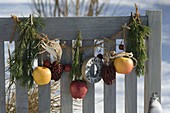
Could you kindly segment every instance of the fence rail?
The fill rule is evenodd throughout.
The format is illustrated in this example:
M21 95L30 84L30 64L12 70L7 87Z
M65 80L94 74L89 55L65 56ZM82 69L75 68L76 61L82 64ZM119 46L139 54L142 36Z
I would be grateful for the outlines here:
M74 40L76 37L78 29L82 32L83 39L82 45L85 46L94 44L94 39L99 38L102 36L107 37L111 37L114 33L118 32L124 23L128 22L130 17L121 17L71 17L49 18L45 18L45 22L46 26L42 32L46 33L51 38L55 38L59 37L61 41L65 39L67 44L72 45L71 40ZM161 11L146 11L146 16L141 17L142 22L146 25L149 25L152 29L151 37L146 39L148 54L148 59L146 64L147 70L145 74L145 79L144 86L145 84L144 95L144 108L145 113L149 112L148 111L149 98L150 98L152 92L158 92L159 96L161 95ZM0 18L0 55L1 53L0 62L0 108L0 113L6 113L5 106L6 108L5 91L5 64L4 57L5 53L4 48L4 41L10 41L10 35L12 32L12 28L13 24L12 19L8 18ZM125 113L137 113L137 77L134 71L125 76ZM67 72L64 72L61 79L61 87L60 91L61 95L61 113L72 113L73 111L72 105L73 103L69 90L69 86L70 84ZM110 86L104 85L104 113L116 113L116 96L116 82ZM19 81L17 81L16 88L16 113L28 113L28 90L24 88L19 85ZM38 103L38 108L39 113L50 113L50 84L38 87L39 96ZM88 84L88 88L89 88L88 92L86 96L83 100L83 113L95 113L95 89L94 84ZM61 60L64 63L71 63L71 57L68 58L66 51L63 51L63 56ZM84 58L88 56L94 56L94 51L95 50L91 49L83 53ZM49 54L44 56L40 56L38 64L41 64L41 59L49 59ZM106 43L105 44L106 48L111 49L116 49L116 47L113 47ZM122 37L117 37L118 40ZM16 41L17 37L13 40Z

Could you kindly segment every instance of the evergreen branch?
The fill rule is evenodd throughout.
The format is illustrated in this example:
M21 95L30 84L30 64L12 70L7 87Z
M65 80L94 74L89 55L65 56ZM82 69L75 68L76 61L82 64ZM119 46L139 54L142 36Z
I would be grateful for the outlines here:
M128 52L132 52L135 58L137 59L138 63L136 67L136 74L139 76L144 75L145 71L145 61L147 60L147 56L145 43L145 39L148 35L149 37L150 32L150 28L148 26L142 25L140 21L134 20L130 26L130 31L129 29L128 37L126 41L127 45L126 43L126 51Z
M38 29L41 28L42 28L43 24L41 19L39 18L35 18L32 16L28 17L30 18L24 18L17 23L16 28L17 32L19 36L17 42L17 44L14 51L13 51L9 60L9 70L11 74L11 83L15 83L15 80L20 80L23 87L26 87L31 88L33 85L33 80L32 73L33 69L32 68L34 61L37 56L37 53L40 51L38 47L36 47L40 40L40 39L37 38L37 34L39 34Z

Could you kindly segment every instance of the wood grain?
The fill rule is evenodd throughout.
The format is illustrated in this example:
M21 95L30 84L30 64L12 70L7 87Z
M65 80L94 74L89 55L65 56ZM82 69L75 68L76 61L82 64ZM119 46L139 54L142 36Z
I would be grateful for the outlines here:
M112 85L108 85L104 84L104 113L116 113L116 78ZM106 49L107 47L107 50L114 51L116 51L116 45L115 45L111 43L105 42L104 45ZM116 40L113 41L116 43Z
M28 113L28 89L23 87L20 85L22 83L19 81L20 80L16 81L16 113Z
M111 36L115 33L121 30L122 25L128 21L130 17L129 16L123 17L123 16L121 17L77 17L67 17L49 18L45 18L44 20L45 24L45 28L42 32L48 35L51 39L55 38L59 38L62 40L69 40L67 39L73 40L75 39L77 35L77 31L80 30L83 34L84 32L84 39L87 39L98 38L102 36L106 37L110 37ZM11 32L12 34L13 23L12 19L8 18L0 18L0 41L3 41L10 40ZM141 19L144 24L147 24L147 20L146 16L141 16ZM14 40L18 39L15 36ZM115 37L118 38L120 37Z
M95 93L94 95L95 89L94 84L88 83L88 91L84 99L83 100L83 113L95 113ZM92 48L85 50L83 54L83 61L86 60L86 59L94 56L94 50L93 48L91 49ZM94 43L94 41L92 40L90 41L84 41L82 42L82 46L86 46L93 45ZM83 34L82 34L84 38L84 34L85 34L87 34L82 32Z
M125 113L137 113L137 76L134 69L136 68L134 68L132 72L130 74L126 75L125 76Z
M73 111L72 107L73 108L72 104L73 104L72 98L70 92L70 84L71 82L69 78L69 72L64 72L61 77L60 84L61 82L60 86L62 87L60 87L61 93L60 91L61 97L61 101L60 99L61 103L61 113L72 113ZM63 49L63 53L61 61L63 64L71 64L72 62L72 54L70 49ZM72 41L67 41L66 44L70 46L71 48L72 46Z
M50 113L51 101L51 94L50 83L46 85L41 85L43 86L39 85L38 88L38 112L41 113ZM38 65L42 65L43 60L50 59L50 55L46 53L45 53L41 55L40 55L38 59Z
M162 40L161 36L162 22L162 12L160 11L146 11L146 15L148 16L148 22L149 28L150 26L152 30L151 35L147 40L148 59L146 65L145 83L144 86L145 89L144 94L145 96L144 101L144 105L145 113L149 112L148 111L149 103L151 95L153 92L157 92L161 101L161 68L162 50L162 44L161 40Z

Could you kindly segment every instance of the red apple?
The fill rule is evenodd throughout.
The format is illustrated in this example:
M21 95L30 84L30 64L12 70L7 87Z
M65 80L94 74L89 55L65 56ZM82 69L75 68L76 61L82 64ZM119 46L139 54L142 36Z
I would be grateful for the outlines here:
M43 62L43 66L49 68L51 67L51 62L48 60L44 60Z
M76 81L72 81L72 83L70 85L70 90L72 97L76 99L79 98L79 99L84 98L87 92L88 88L86 82L82 80L74 80Z
M64 71L69 72L71 71L71 65L69 64L65 64L64 67Z

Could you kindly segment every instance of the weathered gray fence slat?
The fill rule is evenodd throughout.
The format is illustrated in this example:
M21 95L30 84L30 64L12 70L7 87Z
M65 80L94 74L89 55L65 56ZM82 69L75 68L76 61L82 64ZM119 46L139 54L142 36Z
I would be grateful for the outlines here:
M137 113L137 76L135 72L135 70L133 70L130 74L126 75L125 76L125 113Z
M50 113L51 102L51 98L50 91L51 93L50 83L46 85L41 85L43 86L39 85L38 88L38 112L41 113ZM40 54L38 61L38 65L42 65L43 61L43 60L50 59L50 55L46 53L45 53L41 55Z
M28 113L28 89L26 87L22 87L21 84L22 83L18 80L16 80L16 113ZM16 47L18 43L16 41L15 43L15 47Z
M88 83L88 91L84 99L83 100L83 113L95 113L95 93L94 95L95 89L94 84ZM94 48L89 48L91 49L88 49L84 51L83 52L83 60L88 60L86 59L94 56ZM82 46L89 46L94 44L94 40L90 40L92 41L84 41L82 42ZM84 34L88 33L86 32L82 32L82 35L85 39Z
M104 84L104 113L116 113L116 78L114 82L112 85L108 85ZM106 49L107 47L107 49L112 51L116 51L116 45L115 45L112 43L105 42L104 45ZM113 41L116 43L116 40Z
M5 97L5 70L4 55L5 55L4 52L4 42L2 41L0 41L0 56L1 54L0 61L0 68L1 66L0 71L0 113L6 113L6 109L5 104L6 106Z
M61 113L71 113L73 112L73 108L72 110L73 107L72 105L73 103L72 98L70 92L70 83L71 81L69 79L69 72L64 72L61 77L60 84L61 82L60 86L61 84L60 88L61 92L60 91L61 95ZM64 64L72 64L72 56L71 51L73 50L68 50L71 48L67 49L69 48L65 49L63 49L63 53L61 61ZM67 43L66 44L71 47L72 47L72 41L70 40L65 42Z
M70 17L54 18L45 18L45 29L42 31L46 34L48 34L49 38L60 38L63 40L74 40L77 35L77 30L81 30L82 33L87 33L83 36L87 39L89 39L103 36L106 37L110 36L119 31L124 23L128 22L128 21L130 17L129 16L125 17L121 16L123 17L77 17L79 18L74 17ZM7 41L11 40L9 39L11 35L10 33L12 33L13 23L12 19L6 18L1 18L0 21L0 41ZM147 24L147 17L145 16L140 18L144 24ZM13 39L16 40L16 38Z
M160 98L161 94L161 63L162 53L161 36L161 32L162 26L161 28L162 22L162 12L160 11L147 11L146 14L148 17L148 24L151 28L152 29L151 36L147 39L148 51L148 60L146 64L146 68L147 70L145 76L145 89L144 93L145 97L144 105L145 113L149 112L148 111L148 107L151 95L153 92L157 92L159 95ZM161 98L160 99L161 101Z
M23 87L20 85L22 83L19 81L20 80L16 81L16 113L28 113L28 89Z

